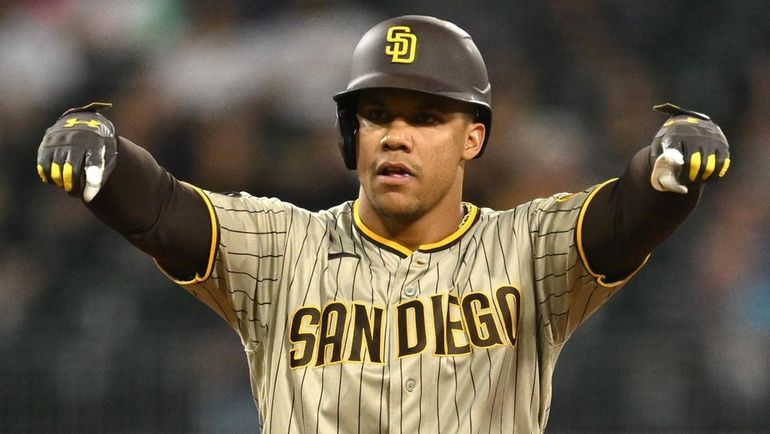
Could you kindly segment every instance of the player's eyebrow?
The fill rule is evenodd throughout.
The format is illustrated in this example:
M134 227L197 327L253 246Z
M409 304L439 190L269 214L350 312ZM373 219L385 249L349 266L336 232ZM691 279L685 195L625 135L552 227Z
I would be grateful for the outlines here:
M384 104L380 99L372 97L361 97L358 103L359 106L366 105L376 105L380 106L384 105Z
M416 104L415 107L416 110L425 111L438 111L443 112L454 111L445 104L441 104L437 102L432 101L428 101L421 104Z
M370 105L382 106L386 105L385 101L382 96L374 93L362 92L358 99L358 106L366 105Z
M429 111L442 114L455 113L465 113L472 114L473 111L464 104L443 98L430 95L415 95L413 101L409 104L410 110L421 111ZM383 95L376 93L365 93L360 96L358 103L358 107L388 107L392 104L400 105L396 98L391 95Z
M416 110L420 110L435 111L443 113L473 113L475 110L466 103L452 100L447 98L438 97L431 95L427 95L419 99L414 106Z

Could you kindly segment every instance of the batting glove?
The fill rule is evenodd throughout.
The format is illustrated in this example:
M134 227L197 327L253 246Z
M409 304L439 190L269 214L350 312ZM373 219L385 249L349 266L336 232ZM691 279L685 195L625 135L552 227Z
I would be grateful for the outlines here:
M721 129L706 115L681 108L670 103L654 106L655 110L672 115L656 134L651 147L651 161L652 167L651 184L658 191L684 194L688 192L687 184L698 184L722 178L726 173L730 165L729 145Z
M115 166L117 151L117 142L114 125L105 117L97 112L113 106L109 103L94 102L85 106L69 109L62 114L53 126L47 129L38 150L37 163L38 174L44 183L52 182L72 196L82 196L85 202L89 202L94 198L106 181Z

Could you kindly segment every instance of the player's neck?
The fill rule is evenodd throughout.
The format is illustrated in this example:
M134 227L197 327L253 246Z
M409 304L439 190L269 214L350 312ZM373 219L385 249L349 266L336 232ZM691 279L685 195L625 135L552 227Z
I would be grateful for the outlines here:
M370 202L362 195L359 199L359 215L364 225L378 235L382 237L395 242L413 251L417 250L420 246L438 242L457 231L466 212L459 197L439 206L434 207L426 212L417 216L387 216L377 212Z

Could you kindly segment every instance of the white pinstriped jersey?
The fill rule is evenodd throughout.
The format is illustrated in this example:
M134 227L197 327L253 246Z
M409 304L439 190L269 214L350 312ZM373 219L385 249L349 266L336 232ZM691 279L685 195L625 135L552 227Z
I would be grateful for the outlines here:
M253 394L261 415L262 433L371 433L504 432L527 433L542 432L549 416L552 372L562 345L575 329L621 285L607 285L586 265L581 244L581 223L585 208L598 187L571 195L562 194L530 202L503 212L465 204L469 216L457 231L445 239L412 252L371 232L358 218L356 202L348 202L326 211L311 212L275 199L205 193L219 229L217 238L213 240L211 269L195 282L178 282L222 316L240 335L248 358Z

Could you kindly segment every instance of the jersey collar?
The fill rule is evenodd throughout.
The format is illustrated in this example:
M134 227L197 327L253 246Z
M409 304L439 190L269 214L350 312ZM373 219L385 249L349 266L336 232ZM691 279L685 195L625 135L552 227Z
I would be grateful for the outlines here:
M353 204L353 215L355 227L364 237L383 248L392 252L404 258L411 255L413 251L395 241L388 239L377 234L366 226L361 220L359 212L359 202L357 198ZM468 231L479 218L479 212L476 206L467 202L463 202L466 207L468 214L462 225L454 232L440 241L419 246L417 250L423 252L430 253L451 247Z

